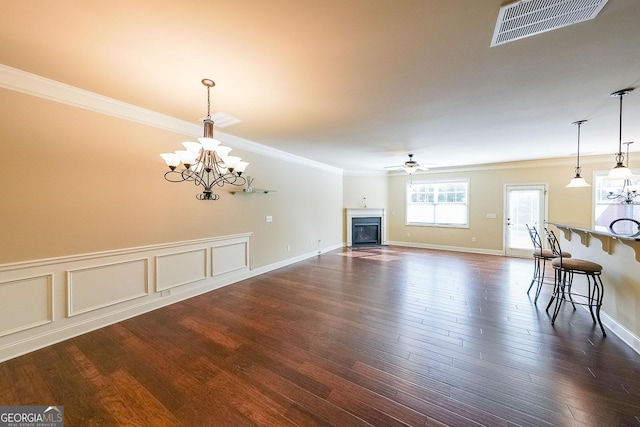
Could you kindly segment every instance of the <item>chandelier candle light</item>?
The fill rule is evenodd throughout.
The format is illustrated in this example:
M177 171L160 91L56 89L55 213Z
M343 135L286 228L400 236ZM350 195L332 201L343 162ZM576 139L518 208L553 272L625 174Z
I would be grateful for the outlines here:
M204 137L198 138L198 142L183 142L184 150L178 150L173 153L164 153L160 155L165 161L170 170L165 173L164 178L170 182L192 182L197 186L203 186L203 191L195 197L200 200L219 200L219 195L213 193L213 186L222 187L227 184L238 186L245 186L246 180L242 175L249 163L242 161L240 157L228 155L232 148L220 145L220 141L213 138L213 129L214 123L210 115L210 88L216 85L211 79L203 79L202 84L207 87L207 115L203 121L204 125ZM179 168L181 162L183 167Z

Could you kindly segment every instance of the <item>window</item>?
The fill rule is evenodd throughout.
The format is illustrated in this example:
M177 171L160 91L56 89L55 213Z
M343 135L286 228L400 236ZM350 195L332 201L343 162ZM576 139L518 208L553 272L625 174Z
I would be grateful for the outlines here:
M468 227L468 180L451 180L447 181L436 181L414 182L407 185L406 221L407 225L424 225L437 226Z
M598 172L595 174L594 205L594 225L599 226L608 227L613 220L620 218L632 218L640 221L640 205L623 203L623 197L613 198L616 194L621 194L625 186L625 192L634 190L639 187L640 179L634 179L630 180L626 183L622 180L611 180L605 179L608 172ZM637 203L640 203L640 195L633 200ZM640 171L634 170L633 173L636 174Z

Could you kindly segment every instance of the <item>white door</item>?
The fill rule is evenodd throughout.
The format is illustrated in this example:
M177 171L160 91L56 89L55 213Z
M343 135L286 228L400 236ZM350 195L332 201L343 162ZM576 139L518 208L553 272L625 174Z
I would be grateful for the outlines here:
M505 255L510 256L529 257L533 248L530 236L527 229L527 225L536 227L540 233L544 242L544 231L546 211L546 185L506 185L505 190L505 216L506 220L504 233L505 239Z

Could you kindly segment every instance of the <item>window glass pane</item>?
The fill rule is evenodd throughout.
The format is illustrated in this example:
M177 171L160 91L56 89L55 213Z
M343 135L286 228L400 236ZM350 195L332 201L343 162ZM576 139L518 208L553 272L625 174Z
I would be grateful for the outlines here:
M596 174L594 188L594 225L599 226L608 227L613 220L620 218L632 218L640 221L640 206L633 203L624 203L625 199L635 202L640 202L640 197L624 197L633 194L640 184L640 179L622 180L611 180L605 179L607 172L601 172ZM640 174L639 170L633 170L633 174Z
M468 208L467 201L468 181L454 180L456 181L427 182L410 184L407 188L407 207L406 222L412 224L425 225L468 226Z

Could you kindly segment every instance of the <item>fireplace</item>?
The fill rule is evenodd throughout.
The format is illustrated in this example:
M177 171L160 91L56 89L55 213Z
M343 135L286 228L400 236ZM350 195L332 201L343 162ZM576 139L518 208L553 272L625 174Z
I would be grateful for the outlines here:
M346 208L346 222L347 246L382 245L387 245L387 222L385 209L369 208Z
M352 219L352 246L369 245L382 245L381 232L381 217L357 217Z

